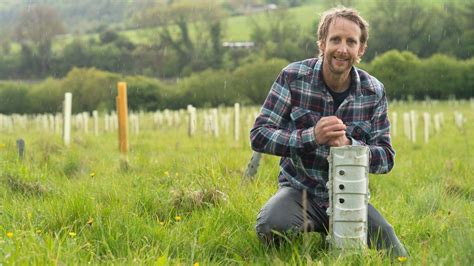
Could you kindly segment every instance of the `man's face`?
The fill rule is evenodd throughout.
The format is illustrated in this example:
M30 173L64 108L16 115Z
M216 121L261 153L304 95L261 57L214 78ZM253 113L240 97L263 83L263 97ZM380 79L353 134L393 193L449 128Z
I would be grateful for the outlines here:
M323 71L328 72L327 74L339 76L343 74L348 74L352 66L357 60L358 58L362 56L365 50L365 46L360 43L361 31L360 27L356 23L344 18L336 18L330 25L328 31L328 35L325 41L320 44L320 49L323 53L324 62L323 63Z

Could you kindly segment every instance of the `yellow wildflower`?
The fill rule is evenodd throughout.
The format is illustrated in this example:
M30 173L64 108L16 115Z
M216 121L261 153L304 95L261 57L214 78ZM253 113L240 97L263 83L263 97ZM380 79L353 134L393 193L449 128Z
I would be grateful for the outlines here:
M42 232L42 231L38 229L37 231L36 229L36 233L39 234Z
M178 177L179 175L179 173L176 173L175 176Z
M402 263L407 261L407 257L401 256L397 258L399 262L401 262Z
M92 226L93 222L93 218L90 217L87 222L88 225L91 226Z
M180 220L182 219L181 216L178 215L176 216L175 217L176 222L182 221Z
M164 174L165 176L169 176L170 175L168 171L165 171Z
M90 177L95 177L96 173L95 172L91 172L90 175Z
M8 238L13 238L13 233L11 232L7 232L6 234Z
M76 233L74 232L69 232L69 236L71 237L75 237L76 235Z
M196 262L192 265L195 266L199 266L199 262Z
M1 149L6 147L6 144L0 143L0 149Z
M159 224L162 226L164 226L165 223L160 221Z

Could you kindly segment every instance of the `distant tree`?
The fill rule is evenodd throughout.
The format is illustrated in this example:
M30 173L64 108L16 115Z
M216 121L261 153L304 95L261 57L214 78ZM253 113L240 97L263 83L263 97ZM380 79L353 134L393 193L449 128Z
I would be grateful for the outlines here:
M326 8L330 8L335 7L341 5L347 7L354 7L356 0L323 0L323 3Z
M0 29L0 36L2 36L2 38L0 38L0 46L1 52L5 55L6 55L10 54L11 50L11 42L10 37L6 31L1 31Z
M27 49L31 49L33 57L39 61L40 75L47 74L50 66L52 39L57 35L64 33L64 28L61 20L55 9L47 5L35 4L24 9L20 12L15 29L15 34L17 38L22 44L22 48Z
M457 55L462 58L470 58L474 56L474 0L467 0L461 9L461 11L463 22L463 32L460 39L459 46L455 48L460 48L456 54Z
M437 51L437 45L434 41L430 43L430 26L434 18L432 14L436 13L432 5L427 6L413 0L408 1L386 0L376 0L369 10L370 18L369 20L371 29L371 39L365 57L370 59L389 50L395 49L400 50L409 50L420 56L425 57L430 55Z
M292 23L292 16L289 14L287 9L281 9L264 14L266 15L265 23L261 23L261 21L251 20L252 29L251 38L255 43L256 47L260 50L265 59L278 58L282 58L291 61L300 60L314 55L316 51L315 42L315 35L310 33L315 31L313 27L311 30L306 31L296 24Z
M172 49L178 57L177 65L180 72L186 72L202 70L208 68L219 68L222 62L223 52L221 45L221 40L223 32L223 27L222 20L226 15L221 7L210 1L199 1L177 0L171 2L166 6L158 5L153 8L148 8L138 20L140 24L161 26L155 31L159 38L160 46L163 49ZM192 30L196 33L196 37L190 35Z
M119 38L119 34L115 31L111 30L105 30L99 34L99 38L101 42L101 43L105 44L110 43L118 39Z

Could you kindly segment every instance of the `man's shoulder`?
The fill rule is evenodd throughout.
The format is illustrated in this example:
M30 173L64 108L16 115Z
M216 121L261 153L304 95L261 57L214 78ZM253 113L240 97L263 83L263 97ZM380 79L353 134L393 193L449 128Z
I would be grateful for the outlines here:
M293 79L297 79L306 76L315 74L314 73L315 67L318 61L318 58L310 58L304 60L293 62L286 66L282 71L284 74Z
M360 79L360 82L362 91L368 91L374 93L379 97L383 95L384 93L384 86L382 82L381 82L375 77L371 75L366 71L362 69L355 67L356 70Z

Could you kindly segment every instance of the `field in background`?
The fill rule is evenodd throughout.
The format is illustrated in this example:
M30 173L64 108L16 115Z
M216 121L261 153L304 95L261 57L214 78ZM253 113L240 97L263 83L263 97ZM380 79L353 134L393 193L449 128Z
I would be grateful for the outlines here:
M247 41L251 40L252 25L251 20L255 21L259 25L267 25L268 21L268 17L266 13L262 13L229 17L224 20L225 28L223 34L222 41L226 42L230 41L232 42ZM316 29L311 28L313 22L317 20L323 8L320 4L310 4L298 7L289 8L289 17L293 23L300 25L302 29L309 30L316 33ZM158 36L157 32L159 28L146 28L142 29L126 30L120 32L130 39L133 42L137 44L141 43L150 44L157 41ZM55 51L62 50L66 44L70 43L75 37L69 34L57 37L53 47ZM91 37L97 39L99 34L84 34L76 37L84 41ZM189 27L190 35L193 39L198 38L195 31L195 27ZM19 50L19 45L15 45L15 51ZM177 28L171 28L174 29L177 35Z
M253 180L241 179L251 155L248 138L249 120L258 109L243 109L239 142L234 141L232 125L227 132L221 126L219 137L214 137L202 129L203 122L200 118L196 135L189 139L184 117L179 126L155 125L151 114L142 115L139 134L130 133L129 166L119 164L117 132L101 132L96 138L92 131L86 134L77 129L72 132L71 147L64 147L60 134L42 129L41 123L23 130L0 131L0 263L34 264L103 262L108 263L201 264L282 264L287 263L310 264L366 264L379 265L390 261L380 253L370 249L365 253L339 256L323 248L321 237L317 234L310 234L276 248L265 248L259 242L254 232L255 217L259 209L276 190L276 177L278 173L278 157L264 155L258 172ZM371 201L393 226L411 254L410 262L415 265L447 264L468 265L474 260L474 178L474 108L473 103L465 102L403 103L398 102L390 104L390 112L398 114L397 135L392 138L397 154L395 167L389 175L370 175ZM438 134L432 126L429 143L423 141L423 112L443 113L444 121ZM418 112L417 143L411 143L404 134L402 114L414 110ZM21 137L26 141L26 158L19 161L14 142ZM463 128L457 127L454 122L454 111L462 112L464 119Z

